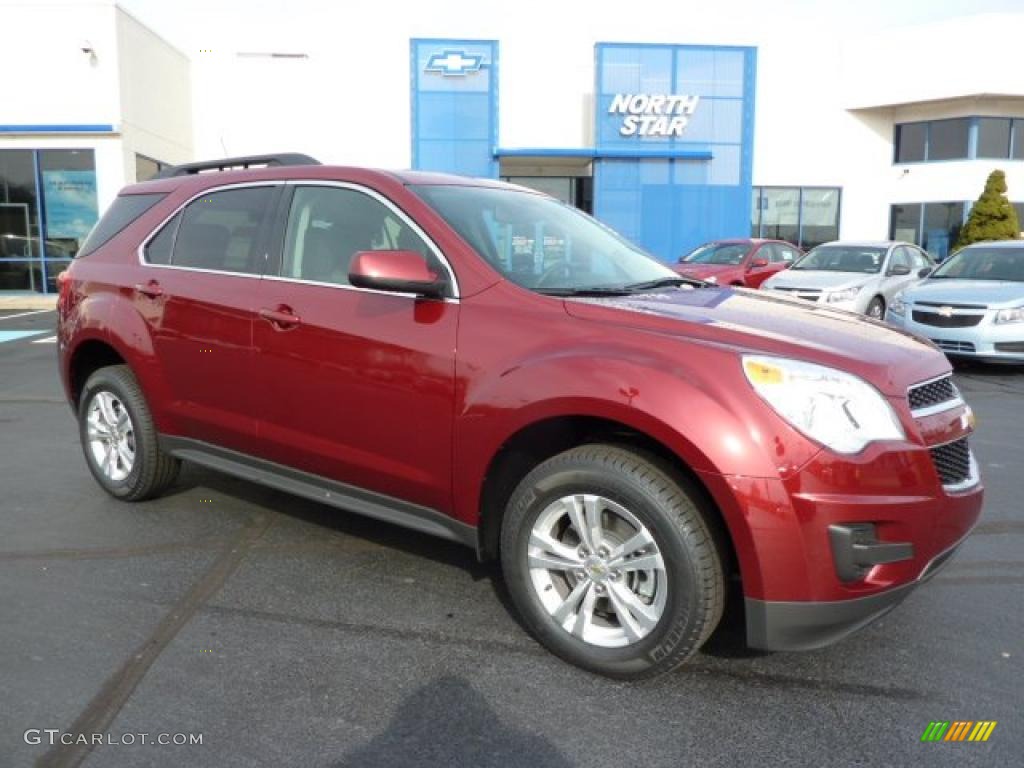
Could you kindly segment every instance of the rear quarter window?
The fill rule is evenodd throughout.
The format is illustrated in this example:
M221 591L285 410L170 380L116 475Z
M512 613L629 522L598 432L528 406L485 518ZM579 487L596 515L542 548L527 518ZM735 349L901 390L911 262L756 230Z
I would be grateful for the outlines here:
M77 258L85 257L102 246L166 196L166 193L153 193L149 194L129 195L119 195L90 232L78 253Z

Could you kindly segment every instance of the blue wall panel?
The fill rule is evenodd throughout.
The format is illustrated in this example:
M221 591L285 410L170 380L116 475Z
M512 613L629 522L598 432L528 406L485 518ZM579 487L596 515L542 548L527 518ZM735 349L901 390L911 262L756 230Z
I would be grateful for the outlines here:
M411 41L412 163L414 168L482 177L497 177L499 167L493 153L497 143L497 43L493 41L419 39Z
M662 148L711 152L711 159L600 159L595 162L595 215L661 258L672 261L702 243L715 238L749 236L752 174L756 53L755 48L601 43L596 46L595 133L597 148L638 151ZM700 98L680 136L621 135L624 114L608 112L618 94L695 96Z

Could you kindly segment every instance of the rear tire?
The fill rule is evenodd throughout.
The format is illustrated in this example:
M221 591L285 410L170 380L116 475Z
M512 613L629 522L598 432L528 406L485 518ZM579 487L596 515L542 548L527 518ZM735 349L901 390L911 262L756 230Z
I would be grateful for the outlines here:
M127 501L141 501L158 495L175 481L182 463L160 449L151 413L136 379L128 366L119 365L99 369L88 378L80 397L78 415L80 438L88 467L101 487L116 498Z
M700 510L700 493L656 458L617 446L595 444L576 447L541 463L522 480L509 500L501 531L501 562L509 592L527 627L543 645L566 661L599 674L620 679L642 679L668 672L695 654L719 623L724 609L726 584L722 560L711 530Z
M884 299L880 296L876 296L870 302L865 312L866 316L872 319L880 321L884 320L886 308Z

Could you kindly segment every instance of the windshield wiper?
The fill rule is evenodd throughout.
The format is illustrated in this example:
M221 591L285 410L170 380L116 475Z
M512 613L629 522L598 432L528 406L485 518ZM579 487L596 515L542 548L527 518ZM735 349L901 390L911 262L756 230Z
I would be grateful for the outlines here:
M627 295L632 292L624 287L616 286L609 287L589 287L553 289L533 289L540 293L546 295L560 297L583 297L620 296Z
M628 284L621 288L626 291L636 291L683 285L693 285L698 287L713 286L713 284L696 278L679 276L677 277L670 277L660 278L648 281Z

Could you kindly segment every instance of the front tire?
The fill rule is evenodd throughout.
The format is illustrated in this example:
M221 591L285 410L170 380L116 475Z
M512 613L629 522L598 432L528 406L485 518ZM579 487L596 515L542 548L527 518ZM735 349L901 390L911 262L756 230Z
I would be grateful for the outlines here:
M127 501L141 501L158 495L175 481L182 462L160 450L151 413L136 379L127 366L119 365L99 369L88 378L80 397L78 415L80 438L88 467L101 487L116 498Z
M501 561L509 591L528 628L546 648L572 664L617 679L638 679L656 676L679 666L701 647L721 620L725 598L725 571L711 531L699 507L699 494L657 459L617 446L594 444L575 447L540 464L521 481L509 500L502 526Z

